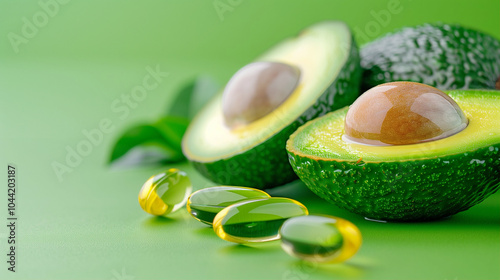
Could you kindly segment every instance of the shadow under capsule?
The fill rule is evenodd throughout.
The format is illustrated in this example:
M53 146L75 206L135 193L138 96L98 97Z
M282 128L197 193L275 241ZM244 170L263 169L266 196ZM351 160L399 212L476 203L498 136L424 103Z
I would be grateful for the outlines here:
M274 241L258 243L238 244L230 244L224 247L219 250L222 254L238 254L242 253L247 254L256 254L267 253L273 251L281 250L280 242L278 240Z
M192 231L197 235L202 236L206 236L218 238L213 229L213 228L207 225L204 226L199 228Z
M345 262L341 263L321 263L313 262L302 260L296 260L289 263L290 270L286 272L290 275L290 277L294 275L298 277L305 276L317 275L332 276L338 276L344 278L355 278L362 277L367 271L371 269L369 262L361 260L349 260ZM304 277L299 279L305 279Z
M191 223L192 219L189 214L184 210L186 209L181 209L178 211L176 211L172 213L168 214L168 216L150 216L149 218L145 219L144 224L146 226L152 227L170 225L168 224L173 224L181 222L186 223Z
M179 222L178 220L173 218L161 216L152 216L144 220L143 224L147 227L156 227L163 226L176 223Z

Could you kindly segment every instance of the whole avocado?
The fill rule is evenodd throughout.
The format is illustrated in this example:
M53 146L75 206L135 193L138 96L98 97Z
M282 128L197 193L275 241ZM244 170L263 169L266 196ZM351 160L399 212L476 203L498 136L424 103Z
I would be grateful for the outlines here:
M500 42L495 38L484 33L457 25L437 23L404 28L398 31L386 35L364 46L360 52L363 71L362 88L366 90L379 84L396 81L412 81L427 84L443 90L456 89L489 89L500 88L498 81L500 74Z

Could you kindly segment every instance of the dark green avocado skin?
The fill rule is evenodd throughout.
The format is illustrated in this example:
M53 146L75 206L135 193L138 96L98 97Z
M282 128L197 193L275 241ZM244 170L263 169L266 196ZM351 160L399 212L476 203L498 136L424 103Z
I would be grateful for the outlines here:
M289 152L289 159L295 171L303 182L315 193L322 198L342 208L371 219L390 221L416 221L433 220L449 216L465 210L481 202L500 188L500 144L495 145L460 154L443 156L431 159L374 163L366 162L345 162L322 160L314 160Z
M500 75L500 41L484 33L457 25L439 24L425 24L414 27L407 27L378 39L364 46L361 50L361 64L364 71L362 85L362 90L366 90L379 84L396 81L412 81L427 84L443 90L454 89L495 89L495 83Z
M214 182L224 185L244 186L262 189L279 186L297 179L297 177L289 163L285 145L290 135L300 126L308 121L340 108L352 104L359 95L361 72L359 52L353 38L352 40L349 57L336 79L318 99L314 105L307 110L298 118L278 133L256 146L240 154L232 156L228 161L224 159L211 163L192 161L193 166L204 176Z

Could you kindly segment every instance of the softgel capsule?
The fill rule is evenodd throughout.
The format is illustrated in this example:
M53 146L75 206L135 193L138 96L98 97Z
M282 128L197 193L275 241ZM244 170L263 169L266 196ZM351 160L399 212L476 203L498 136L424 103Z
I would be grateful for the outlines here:
M354 255L360 248L362 241L361 234L358 228L353 224L347 220L331 216L322 216L308 215L310 216L295 217L288 220L284 223L280 230L282 244L282 248L289 254L296 257L310 261L319 262L335 263L345 261Z
M138 198L141 208L147 213L158 216L165 216L179 209L186 204L186 202L192 190L192 186L190 181L185 172L173 168L166 171L150 177L144 184L140 190Z
M237 203L247 200L265 198L271 197L263 191L253 188L230 186L217 186L215 187L211 187L199 190L191 194L187 202L187 210L197 220L209 225L212 225L214 219L217 214L226 207L231 205Z
M221 238L227 241L238 243L265 242L279 239L279 229L284 221L292 217L307 215L308 211L306 207L299 202L292 199L277 197L268 198L246 201L237 203L225 208L216 215L213 222L213 227L216 234Z

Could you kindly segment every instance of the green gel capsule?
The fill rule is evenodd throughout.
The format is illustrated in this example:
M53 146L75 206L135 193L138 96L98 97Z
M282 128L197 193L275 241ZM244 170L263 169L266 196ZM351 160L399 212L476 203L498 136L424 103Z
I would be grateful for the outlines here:
M311 216L295 217L290 219L285 222L280 230L282 248L289 254L296 257L310 261L317 262L335 263L345 261L354 255L360 247L362 242L361 234L359 230L355 225L348 221L340 218L329 216L319 216L309 215Z
M186 202L192 190L192 186L190 181L185 172L173 168L166 171L150 177L144 184L141 189L138 197L141 208L146 212L153 215L164 216L177 210L186 204Z
M188 198L187 207L188 212L196 219L211 226L216 215L224 208L233 204L247 200L265 198L271 197L263 191L256 189L244 187L224 186L218 186L216 187L212 187L199 190L195 192Z
M267 198L240 202L225 208L216 215L213 222L213 227L216 234L222 239L232 242L239 243L262 242L275 240L279 239L279 229L284 221L292 217L307 215L308 211L306 207L299 202L292 199L276 197Z

